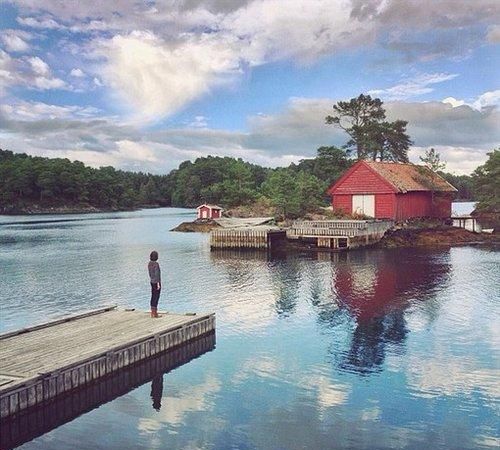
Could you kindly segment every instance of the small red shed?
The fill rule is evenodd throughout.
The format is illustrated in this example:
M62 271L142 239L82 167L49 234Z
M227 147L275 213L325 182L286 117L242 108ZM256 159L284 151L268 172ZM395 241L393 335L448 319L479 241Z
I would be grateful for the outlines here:
M220 207L216 205L206 204L204 204L197 207L197 218L200 219L216 219L221 218L222 214L223 208Z
M332 198L333 209L339 209L348 214L362 214L370 217L400 221L412 218L424 217L447 218L451 216L451 203L456 189L440 176L426 167L412 164L381 162L360 160L347 170L341 178L329 188L328 192Z

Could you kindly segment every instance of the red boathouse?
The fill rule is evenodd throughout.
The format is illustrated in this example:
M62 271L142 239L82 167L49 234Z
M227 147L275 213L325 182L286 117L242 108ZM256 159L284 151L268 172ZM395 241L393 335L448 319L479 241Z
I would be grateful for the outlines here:
M335 183L327 190L332 199L333 208L338 209L348 214L361 214L379 219L391 219L397 221L421 217L447 218L451 216L451 203L456 189L440 176L424 166L409 164L382 162L361 160L356 163Z
M206 204L204 204L197 207L197 218L200 219L217 219L222 217L222 214L223 208L220 207L216 205Z

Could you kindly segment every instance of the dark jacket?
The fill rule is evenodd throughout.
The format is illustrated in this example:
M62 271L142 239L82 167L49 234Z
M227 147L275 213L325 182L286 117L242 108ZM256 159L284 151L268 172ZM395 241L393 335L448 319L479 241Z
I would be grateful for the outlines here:
M159 263L156 261L149 261L148 265L148 269L151 283L160 283L161 281L161 276Z

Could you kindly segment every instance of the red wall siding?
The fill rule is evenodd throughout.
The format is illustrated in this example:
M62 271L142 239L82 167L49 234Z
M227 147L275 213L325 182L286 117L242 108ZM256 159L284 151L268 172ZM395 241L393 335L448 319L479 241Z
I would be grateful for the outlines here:
M405 194L396 194L396 213L395 215L396 219L400 221L415 217L429 217L431 214L431 203L430 192L409 192Z
M449 193L436 193L434 197L434 201L433 216L440 218L448 218L451 216L452 204L453 195Z
M337 195L337 194L332 196L332 205L335 211L335 209L337 209L342 211L347 214L351 214L352 212L352 196L350 195Z
M208 219L209 215L209 209L206 207L200 207L202 208L198 209L197 216L199 218L203 218L203 213L206 212L206 216Z
M391 193L392 194L375 194L375 218L383 218L392 219L394 218L395 210L396 195Z
M206 218L220 218L220 211L218 210L211 210L207 207L203 207L198 210L198 214L197 217L199 218L203 218L203 212L206 212Z
M361 164L337 187L335 189L334 194L365 194L386 193L390 193L394 192L394 188L387 183L378 175L375 172L365 165Z

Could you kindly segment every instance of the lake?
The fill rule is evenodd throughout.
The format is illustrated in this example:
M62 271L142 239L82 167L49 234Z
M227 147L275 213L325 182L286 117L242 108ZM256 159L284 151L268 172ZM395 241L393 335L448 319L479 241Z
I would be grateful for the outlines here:
M332 449L478 449L499 447L500 376L500 252L486 248L472 247L390 250L367 249L338 254L293 254L269 257L264 253L210 253L208 235L169 232L177 223L195 218L195 211L167 208L120 213L56 216L0 216L0 299L2 332L64 315L111 304L144 309L149 308L149 284L146 267L151 249L159 251L163 282L159 309L177 312L216 312L217 321L216 348L166 373L158 380L142 385L22 445L21 449Z

